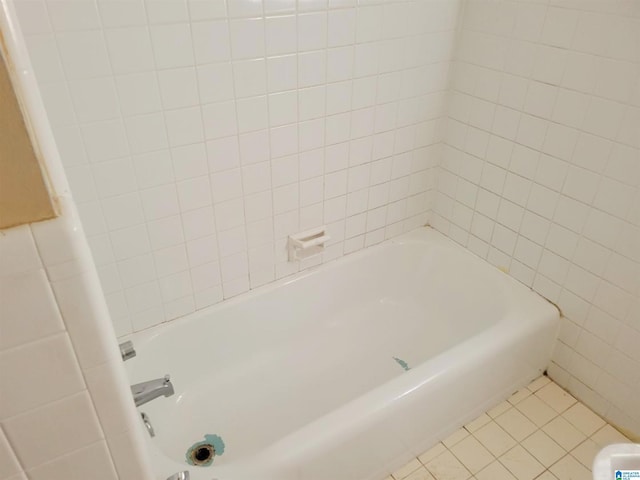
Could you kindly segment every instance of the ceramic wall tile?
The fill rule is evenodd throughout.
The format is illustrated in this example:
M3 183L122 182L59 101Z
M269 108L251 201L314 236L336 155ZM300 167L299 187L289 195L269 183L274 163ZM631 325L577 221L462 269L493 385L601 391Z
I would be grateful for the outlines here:
M186 3L149 2L146 14L138 2L120 6L107 2L86 6L56 5L46 19L41 8L20 8L20 19L25 25L32 58L43 91L49 91L47 107L59 144L65 146L69 125L79 125L90 165L64 155L63 162L87 233L109 291L109 304L120 334L135 328L128 318L142 313L138 294L129 290L148 282L162 283L186 270L168 259L169 249L190 247L189 268L201 268L218 257L245 253L259 238L239 226L260 220L280 239L300 229L349 218L390 205L390 216L377 215L368 232L396 223L395 233L428 222L429 203L425 194L433 187L433 168L423 148L439 142L436 134L417 143L417 131L423 131L445 114L440 101L430 117L409 106L431 103L430 94L445 91L446 83L428 80L451 59L457 1L422 7L418 0L406 5L359 5L354 2L234 2L221 9L197 0ZM431 50L421 37L432 15L447 20L438 26L447 51ZM270 265L261 264L261 275L253 268L256 286L274 278L269 274L285 257L275 243ZM42 248L48 264L68 262L63 244ZM369 164L375 160L393 166L393 174L371 176ZM347 193L371 200L360 210L344 208ZM43 34L50 32L52 24L57 43L48 47L50 55L42 55ZM161 311L133 324L147 326L166 317ZM144 308L169 308L169 296L164 295ZM213 236L213 243L187 246L197 236ZM616 201L603 188L598 201L612 205ZM415 21L406 30L410 8L425 22ZM369 236L367 245L383 240L381 233ZM412 58L400 55L409 44ZM223 280L232 282L228 269L224 268ZM195 222L207 210L207 222ZM350 251L365 247L353 241ZM69 241L60 228L60 243ZM246 289L228 286L227 293ZM290 271L282 266L276 278ZM256 195L269 201L259 206ZM197 281L199 289L212 283ZM532 108L538 104L530 94Z
M638 301L638 246L623 250L620 238L633 239L638 220L628 214L640 187L638 176L640 154L637 143L624 133L635 123L624 113L630 106L630 87L638 78L638 57L622 59L624 47L608 50L596 39L614 36L615 26L626 21L623 15L613 10L596 12L578 2L562 5L527 5L511 1L494 10L492 2L480 0L460 18L460 34L453 71L444 152L439 170L438 190L433 225L559 305L566 318L550 371L556 380L577 394L589 394L583 399L600 414L607 416L625 410L627 428L637 427L640 417L610 390L606 370L609 357L605 352L622 339L640 330L637 314L633 316L627 334L620 332L619 323L628 320L628 305ZM628 353L617 364L631 370L640 366ZM619 276L605 274L619 270L622 258L629 275ZM638 384L628 377L619 381L635 392ZM512 30L502 28L499 19L515 22ZM497 21L486 22L490 11ZM499 75L488 83L489 75Z

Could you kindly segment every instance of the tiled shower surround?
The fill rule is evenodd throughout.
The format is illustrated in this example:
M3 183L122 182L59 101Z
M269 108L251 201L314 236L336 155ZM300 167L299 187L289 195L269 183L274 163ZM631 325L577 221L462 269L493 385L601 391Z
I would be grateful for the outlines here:
M318 1L192 0L17 0L16 7L65 168L91 246L117 333L123 335L184 315L314 265L360 249L426 223L445 102L449 61L452 53L459 2L450 0L397 2ZM332 239L324 255L302 264L286 262L286 236L325 224Z
M564 315L550 370L551 376L598 413L640 435L640 3L631 1L604 1L560 0L528 2L469 0L460 21L443 158L440 165L432 225L557 304Z
M91 245L117 333L121 336L183 315L322 262L337 258L427 222L559 305L565 316L549 374L605 418L640 435L640 193L640 5L635 0L413 0L145 0L16 0L20 21L65 168ZM288 234L325 224L332 240L323 256L302 264L287 263L285 245Z
M62 217L0 231L0 307L2 330L0 340L0 480L45 480L71 478L99 480L117 480L150 479L151 467L143 449L144 435L138 427L138 414L133 408L127 382L95 271L76 215L68 197L57 196Z

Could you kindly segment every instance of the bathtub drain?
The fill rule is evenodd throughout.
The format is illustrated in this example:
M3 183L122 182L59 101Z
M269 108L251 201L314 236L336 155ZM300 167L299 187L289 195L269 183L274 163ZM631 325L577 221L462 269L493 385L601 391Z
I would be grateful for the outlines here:
M217 435L208 435L210 434L204 436L205 440L196 443L189 448L186 453L186 460L190 465L199 466L210 466L213 462L215 456L223 455L225 446L221 438Z
M203 464L208 462L212 460L213 456L215 455L215 451L211 445L206 445L193 450L191 456L194 464Z

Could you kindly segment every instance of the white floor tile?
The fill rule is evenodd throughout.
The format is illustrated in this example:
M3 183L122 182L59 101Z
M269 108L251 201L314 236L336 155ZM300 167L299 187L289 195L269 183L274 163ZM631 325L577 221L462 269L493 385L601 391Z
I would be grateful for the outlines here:
M481 471L476 475L476 480L517 480L499 461L495 461Z
M474 436L496 457L501 455L516 445L517 442L496 423L491 421L490 423L482 427L474 433Z
M606 424L606 422L581 403L577 403L564 412L562 416L570 422L574 426L583 433L588 436L592 435Z
M543 375L530 383L527 387L530 391L535 392L537 391L552 381L548 377Z
M436 445L419 456L418 459L424 466L430 461L439 455L445 452L448 449L441 443L436 444Z
M568 451L574 448L583 441L585 440L586 436L580 432L562 417L557 417L541 429L546 433L555 441L566 450Z
M521 446L517 445L499 458L500 462L519 480L531 480L541 474L546 468L541 464Z
M560 480L584 480L592 477L591 472L570 455L567 455L548 469Z
M495 460L494 456L484 447L480 443L477 439L472 436L469 436L451 448L452 453L456 456L471 473L475 474Z
M602 449L593 440L587 439L570 452L580 463L590 470L592 469L593 461L598 452Z
M464 427L468 432L472 433L474 432L491 421L491 417L484 413Z
M516 408L512 408L495 419L498 424L517 441L521 441L535 431L538 428L518 410Z
M447 451L429 462L426 466L430 473L438 480L466 480L472 475L451 452Z
M516 408L520 411L537 426L540 427L547 423L557 416L557 412L554 410L544 402L534 395L531 395L518 404Z
M409 475L409 476L405 477L405 480L434 480L434 478L428 471L425 467L420 467L420 468Z
M400 480L403 479L416 470L422 467L422 465L416 457L399 469L392 473L392 477L396 480Z
M511 408L512 407L510 403L506 401L504 401L499 404L491 409L487 411L487 413L490 417L494 419Z
M522 446L547 468L553 464L565 455L566 451L552 439L542 431L539 430L521 442Z
M630 441L625 436L613 428L611 425L607 424L591 436L591 439L602 448L608 445L616 443L624 443Z
M507 401L513 405L516 405L526 398L532 394L532 392L526 387L519 390L512 395L511 396Z
M536 480L558 480L557 477L550 472L549 471L545 471L543 474L536 478ZM589 479L584 479L587 480Z
M559 413L564 411L578 401L555 383L552 382L547 385L536 392L535 395L537 396Z
M468 436L470 433L463 428L461 428L442 441L443 444L448 448L450 448Z

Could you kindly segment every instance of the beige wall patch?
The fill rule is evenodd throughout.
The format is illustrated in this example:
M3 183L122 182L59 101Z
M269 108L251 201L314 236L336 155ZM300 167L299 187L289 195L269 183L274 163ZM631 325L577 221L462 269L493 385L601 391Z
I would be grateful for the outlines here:
M55 217L56 213L39 163L26 126L9 74L4 58L0 55L0 229Z

